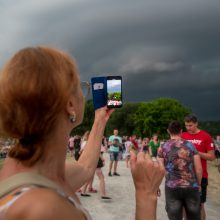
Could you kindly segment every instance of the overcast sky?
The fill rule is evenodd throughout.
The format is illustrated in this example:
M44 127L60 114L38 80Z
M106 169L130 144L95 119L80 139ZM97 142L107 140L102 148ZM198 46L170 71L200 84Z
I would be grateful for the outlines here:
M91 76L116 75L123 75L123 100L132 102L153 100L162 97L168 97L178 99L181 103L190 108L202 120L220 120L220 0L212 0L132 0L39 0L35 1L27 0L0 0L0 68L13 53L24 47L36 45L47 45L64 49L74 56L78 64L82 80L90 80Z

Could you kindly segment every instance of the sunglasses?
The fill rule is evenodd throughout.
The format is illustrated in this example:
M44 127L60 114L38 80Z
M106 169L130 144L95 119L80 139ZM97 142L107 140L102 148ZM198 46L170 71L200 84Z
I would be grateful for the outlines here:
M81 89L84 97L85 99L88 98L88 97L90 93L90 83L86 81L81 81L80 84Z

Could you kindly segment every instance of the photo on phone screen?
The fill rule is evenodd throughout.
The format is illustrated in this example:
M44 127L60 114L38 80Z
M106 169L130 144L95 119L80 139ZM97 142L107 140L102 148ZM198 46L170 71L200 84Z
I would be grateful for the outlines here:
M122 77L120 76L108 76L107 79L107 107L112 108L118 108L122 107Z

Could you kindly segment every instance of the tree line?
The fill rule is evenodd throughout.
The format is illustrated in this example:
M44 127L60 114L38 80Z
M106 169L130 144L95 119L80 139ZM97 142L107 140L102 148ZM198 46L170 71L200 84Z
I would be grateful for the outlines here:
M155 133L157 133L161 139L168 138L167 129L169 122L173 120L177 120L182 123L183 128L184 130L184 118L187 114L191 114L192 110L181 103L178 100L170 98L160 98L155 100L147 102L129 103L130 102L124 103L122 108L116 110L109 120L105 130L105 135L108 136L112 134L113 129L118 129L121 135L129 135L136 134L140 137L151 137ZM86 130L90 130L93 123L94 117L94 111L93 104L92 100L88 100L86 103L83 123L71 132L72 135L77 134L82 135ZM208 132L212 135L215 136L220 133L220 121L215 121L211 122L200 122L199 124L201 129L203 129Z

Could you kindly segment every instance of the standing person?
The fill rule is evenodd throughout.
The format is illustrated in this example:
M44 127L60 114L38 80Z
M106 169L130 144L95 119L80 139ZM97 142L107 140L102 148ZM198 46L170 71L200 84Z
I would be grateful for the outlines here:
M158 151L158 158L164 163L166 171L165 193L166 201L166 209L168 216L170 220L182 220L182 212L184 206L186 213L187 219L196 220L200 220L200 200L199 202L200 194L199 190L202 176L202 170L200 158L197 151L191 142L181 139L180 135L182 131L180 123L176 121L174 121L169 124L168 128L168 132L170 136L170 140L164 143Z
M110 145L109 149L110 159L109 170L108 175L111 176L112 176L112 165L113 167L113 175L117 176L121 176L119 175L121 174L117 173L117 169L119 157L119 147L122 146L122 138L117 134L119 133L117 129L116 128L113 132L113 135L110 136L108 141L108 145Z
M158 135L156 134L155 133L152 137L152 139L149 143L149 149L151 157L152 157L156 158L157 156L157 151L160 146L160 142L158 140Z
M215 146L215 152L216 162L216 166L218 166L218 161L220 157L220 136L219 134L216 138L215 142L214 140Z
M0 135L17 140L11 148L0 172L0 220L15 220L19 219L26 220L40 219L55 220L63 219L68 220L90 220L91 216L82 206L75 194L76 190L92 177L95 171L100 153L101 142L107 121L114 110L103 107L96 110L94 121L86 147L78 161L66 163L66 149L70 131L82 122L84 110L84 99L80 85L79 74L74 60L64 52L53 48L41 47L29 47L19 51L10 59L1 72L0 77ZM146 219L146 210L148 219L156 219L156 190L160 184L164 175L163 167L142 154L132 155L132 173L136 194L136 220Z
M16 53L5 66L0 75L0 134L16 140L15 144L11 148L0 172L0 219L14 220L19 219L27 220L34 219L39 219L56 220L61 219L72 220L76 219L79 220L92 219L89 214L82 206L75 193L78 188L91 178L95 171L100 153L100 148L101 142L107 121L114 110L104 107L96 110L94 121L86 148L78 161L66 164L66 147L68 143L69 135L70 131L81 123L83 119L84 107L84 100L77 68L75 62L69 55L62 51L56 49L43 47L33 47L23 49Z
M117 176L121 176L119 175L121 174L117 173L117 168L119 157L119 146L120 144L118 139L116 137L115 140L114 138L110 148L110 158L109 171L108 175L111 176L112 176L111 170L113 165L113 175Z
M130 154L130 152L132 148L132 142L131 142L129 137L127 135L126 137L125 141L126 140L124 144L125 144L125 151L124 155L125 157L126 167L129 168Z
M112 176L112 165L113 167L113 175L116 176L120 176L120 175L117 171L118 166L119 154L119 147L122 146L122 140L120 136L118 135L118 131L116 128L113 132L113 135L110 136L108 140L109 150L110 160L108 176Z
M208 181L207 160L211 161L215 159L213 144L213 142L211 136L206 132L198 128L198 120L196 116L194 115L187 115L184 120L187 132L182 133L181 137L184 139L189 141L193 143L196 148L201 159L203 174L202 172L201 191L201 219L203 220L207 219L206 218L204 203L206 202L206 198Z

